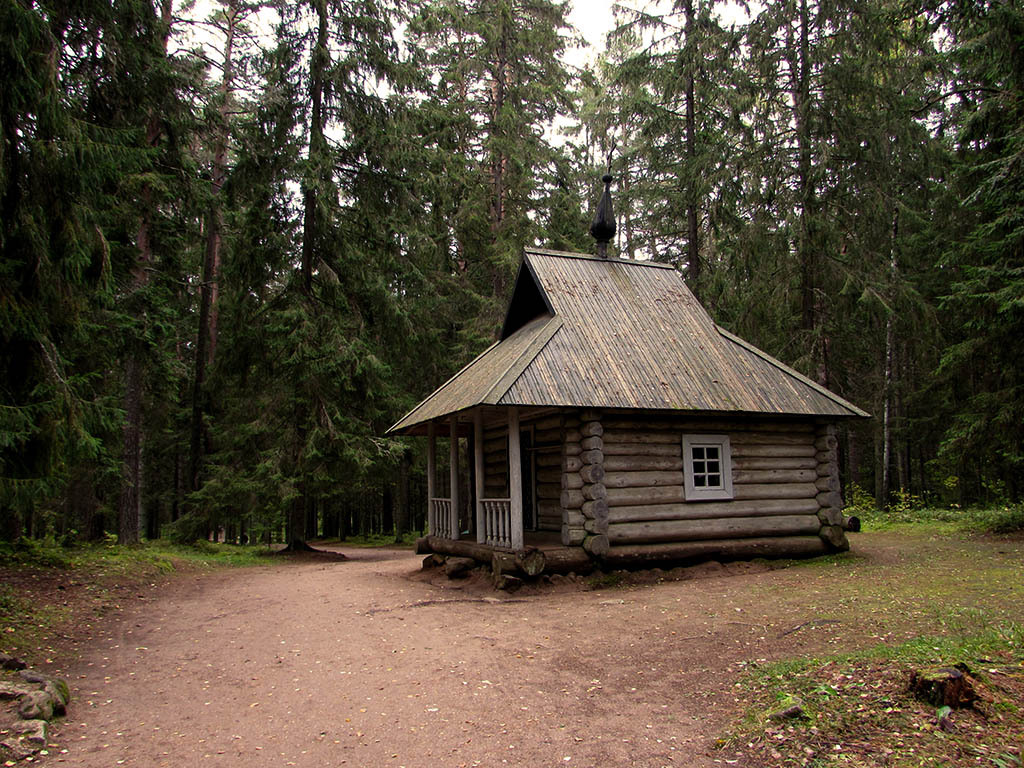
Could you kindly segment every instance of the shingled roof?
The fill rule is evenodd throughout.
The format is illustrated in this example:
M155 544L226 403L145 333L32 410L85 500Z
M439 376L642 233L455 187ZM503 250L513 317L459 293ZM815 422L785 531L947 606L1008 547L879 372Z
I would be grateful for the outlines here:
M668 265L533 249L526 251L500 339L389 429L388 434L411 434L433 419L482 405L502 405L686 411L700 413L818 416L835 418L868 416L865 412L715 324L684 283L680 273Z

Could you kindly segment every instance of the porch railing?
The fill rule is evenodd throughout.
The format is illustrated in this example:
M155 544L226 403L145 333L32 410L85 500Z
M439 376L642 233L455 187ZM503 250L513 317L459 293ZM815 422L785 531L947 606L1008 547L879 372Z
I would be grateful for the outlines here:
M428 521L430 533L441 538L450 539L454 538L452 529L451 498L429 498Z
M481 499L481 504L483 508L484 528L484 543L491 546L510 548L512 544L511 515L511 499Z

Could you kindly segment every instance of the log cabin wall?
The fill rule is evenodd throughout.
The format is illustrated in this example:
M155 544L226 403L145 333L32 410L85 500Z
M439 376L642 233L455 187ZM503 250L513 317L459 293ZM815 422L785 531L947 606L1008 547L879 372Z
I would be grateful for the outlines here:
M510 494L509 487L507 424L485 426L483 435L484 449L484 498L509 498Z
M562 511L560 503L561 485L561 448L563 433L563 414L554 414L535 420L524 420L523 429L532 429L532 449L536 495L537 529L543 531L560 531L562 526Z
M530 447L523 446L524 460L532 460L536 507L536 526L538 530L560 532L563 522L562 508L560 503L563 423L563 414L554 414L531 420L524 417L520 424L521 432L528 432L532 435ZM508 434L507 425L497 424L484 428L484 486L485 498L506 498L510 497L508 458Z
M810 421L749 421L725 418L707 419L681 418L668 415L637 416L584 414L579 439L583 499L578 508L583 512L586 542L602 546L597 537L607 534L608 559L665 556L705 556L712 552L712 542L744 540L736 546L723 548L722 555L745 556L785 554L788 546L797 555L848 547L842 527L834 426ZM733 499L720 501L685 501L682 442L684 434L720 434L729 436L732 460ZM669 545L680 542L707 542L708 546L670 549ZM569 511L579 496L563 494L563 506ZM563 468L564 484L572 483L567 460ZM569 536L574 544L580 536L568 525Z

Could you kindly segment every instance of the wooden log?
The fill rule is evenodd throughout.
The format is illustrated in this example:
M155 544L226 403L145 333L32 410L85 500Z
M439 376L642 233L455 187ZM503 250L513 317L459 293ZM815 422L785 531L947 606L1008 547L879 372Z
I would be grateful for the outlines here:
M837 460L837 453L834 451L817 451L814 456L816 460L820 464L834 464Z
M841 493L837 491L825 491L817 494L816 498L820 506L823 508L829 507L838 509L842 509L843 506Z
M485 454L504 452L507 450L507 435L503 435L495 438L485 438L484 443L484 450Z
M549 431L537 431L534 435L534 446L544 446L559 445L561 442L561 430L551 430Z
M745 517L687 520L670 520L612 524L608 532L610 542L613 546L629 543L654 543L714 539L747 538L774 536L811 535L819 533L821 524L816 515L804 514L763 517Z
M576 456L581 455L582 449L578 443L564 443L562 449L564 455L569 456Z
M562 466L563 472L576 473L582 468L583 464L582 460L577 456L565 456L562 461Z
M845 531L854 532L861 532L861 521L859 516L843 516L841 525Z
M584 483L578 472L567 472L562 474L560 483L563 490L570 489L580 489L583 487Z
M574 412L565 412L563 415L563 425L567 428L577 428L580 424L580 419L578 414Z
M566 525L563 525L561 529L561 542L565 547L582 545L586 535L586 533L582 526L578 527Z
M750 433L739 433L730 435L730 442L739 445L794 445L809 446L813 445L813 439L810 434L760 433L752 432Z
M732 476L734 484L783 483L796 483L815 482L818 478L816 471L810 469L798 470L788 469L786 470L734 470Z
M563 441L565 443L579 443L583 436L579 429L567 429L564 434Z
M814 434L815 426L807 421L773 421L759 420L755 421L739 420L726 421L720 420L702 420L690 418L674 418L659 414L648 418L607 416L601 420L605 430L631 431L657 429L696 433L712 433L750 431L779 432L797 432Z
M538 500L538 515L542 517L552 518L556 518L561 522L562 512L562 508L559 499L552 500L546 499Z
M491 547L469 540L451 540L431 535L427 537L429 546L434 553L462 557L469 557L482 563L490 563L494 551Z
M616 443L605 442L603 451L606 457L614 455L629 456L662 456L681 457L681 441L665 444Z
M580 457L584 464L603 464L604 455L601 450L594 449L581 452Z
M560 573L564 574L574 572L578 574L589 573L594 567L594 562L582 546L577 545L556 549L545 550L547 560L545 573Z
M536 488L538 498L547 499L560 499L561 487L560 482L556 483L539 483Z
M535 457L535 463L539 469L555 468L560 469L563 463L563 457L557 452L538 452Z
M579 470L579 475L583 482L588 484L601 483L605 477L605 470L602 464L589 464L584 466Z
M515 560L515 555L509 552L493 551L490 562L492 575L496 576L502 573L515 573L518 569Z
M562 508L569 509L580 509L586 500L582 490L563 490L560 495L560 502Z
M536 481L539 483L560 483L562 473L561 466L555 467L539 468L536 473Z
M815 485L819 491L833 491L838 492L840 489L840 485L838 476L834 475L825 476L816 478Z
M444 567L447 578L451 580L464 578L468 576L471 569L478 566L478 562L474 558L450 556L446 559Z
M831 462L823 462L816 464L815 468L816 474L820 477L824 477L836 474L837 470L835 463Z
M528 549L516 555L515 563L519 570L527 576L532 578L538 576L544 571L546 564L546 556L542 550L535 548L528 548Z
M626 471L622 472L610 472L605 474L604 484L610 488L643 487L676 486L683 486L683 472L679 471Z
M602 534L596 534L594 535L587 535L583 543L583 547L590 555L600 558L608 553L610 546L609 540L607 536Z
M420 537L415 540L414 549L415 554L428 554L432 552L427 537Z
M531 422L524 422L524 424L530 424L534 426L535 431L548 431L552 430L559 431L561 430L563 418L561 414L549 416Z
M592 437L585 437L579 442L584 451L597 450L603 449L604 442L602 437L598 436Z
M818 513L818 517L822 524L824 525L843 526L843 516L841 511L835 508L829 507L819 509Z
M600 483L586 484L582 490L583 497L588 500L596 500L606 498L607 494L606 486Z
M651 444L663 444L679 442L682 436L674 432L662 432L639 429L637 430L605 430L603 437L605 443L628 443Z
M782 457L778 458L768 457L738 457L733 455L733 468L737 470L768 470L815 469L819 466L816 459L808 457Z
M683 469L683 462L680 456L643 456L621 455L605 455L603 467L608 471L677 471Z
M426 571L435 569L443 565L445 561L445 555L429 554L422 561L420 569Z
M817 451L836 451L838 446L838 439L833 435L827 435L815 439L814 446Z
M718 518L768 516L798 514L814 514L820 509L816 499L776 499L765 500L709 502L674 504L658 504L610 507L609 518L613 523L664 520L684 520Z
M601 421L601 414L599 411L592 409L585 409L580 414L581 424L590 421Z
M757 557L775 558L782 557L800 557L822 555L828 552L827 546L819 536L782 536L759 538L712 540L650 544L621 545L612 548L603 558L604 563L611 565L640 565L657 562L699 560L711 558L728 559L747 559Z
M606 499L597 499L590 501L585 501L581 508L581 513L585 518L596 519L608 518L610 509Z
M604 431L601 421L589 421L582 424L580 428L580 433L585 437L600 437L603 435Z
M607 518L601 519L587 520L585 521L584 528L587 533L605 535L609 534L609 523Z
M731 453L734 458L741 457L813 457L816 452L813 445L756 445L752 444L742 445L731 444Z
M683 486L667 486L654 488L646 487L614 488L607 491L607 500L610 507L640 505L646 505L680 503L685 501Z
M746 484L734 486L734 499L738 500L751 499L783 499L814 498L819 492L814 483L782 483L778 484Z
M582 528L586 518L583 512L579 510L564 510L562 517L562 521L571 527Z
M821 527L819 533L820 538L829 546L832 551L848 551L850 546L842 526L827 525Z

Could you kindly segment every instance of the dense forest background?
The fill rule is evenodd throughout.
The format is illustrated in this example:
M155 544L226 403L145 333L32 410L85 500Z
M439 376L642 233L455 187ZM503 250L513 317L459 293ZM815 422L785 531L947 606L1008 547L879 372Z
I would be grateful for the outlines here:
M545 0L312 0L257 3L223 0L201 10L169 0L0 1L0 538L92 539L115 532L125 544L162 535L264 538L289 523L295 538L406 530L423 524L421 445L381 437L388 426L495 338L524 245L590 251L586 230L607 168L616 176L617 254L676 264L716 321L873 413L874 419L845 429L842 457L848 496L855 484L884 505L919 495L938 505L1018 501L1022 493L1024 420L1024 10L1018 1L787 0L751 7L742 24L725 25L715 1L679 0L663 14L616 11L616 27L593 66L571 66L566 55L576 42L564 2Z

